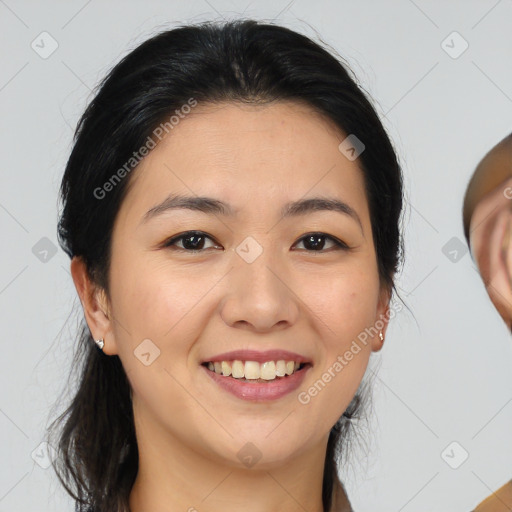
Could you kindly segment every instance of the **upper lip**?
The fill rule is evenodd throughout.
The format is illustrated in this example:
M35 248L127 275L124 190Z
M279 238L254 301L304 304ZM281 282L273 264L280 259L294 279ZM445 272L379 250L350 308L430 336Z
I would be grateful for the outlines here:
M208 362L235 361L233 360L252 361L263 363L269 361L280 361L278 360L292 361L300 363L311 363L310 359L299 354L285 350L269 350L265 351L251 350L236 350L208 357L201 361L201 365Z

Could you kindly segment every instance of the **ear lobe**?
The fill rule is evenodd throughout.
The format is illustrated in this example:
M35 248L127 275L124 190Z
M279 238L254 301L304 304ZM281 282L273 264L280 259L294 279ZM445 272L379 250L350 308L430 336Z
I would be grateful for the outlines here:
M372 351L377 352L381 350L383 346L390 317L390 307L391 291L384 287L381 289L377 311L377 315L373 326L378 330L377 334L372 338ZM382 332L382 341L380 337L380 332Z
M86 266L82 258L74 256L70 265L71 274L84 311L84 315L92 335L95 340L102 338L105 340L104 353L108 343L106 337L110 334L108 342L113 342L112 323L109 312L108 300L105 291L90 279Z

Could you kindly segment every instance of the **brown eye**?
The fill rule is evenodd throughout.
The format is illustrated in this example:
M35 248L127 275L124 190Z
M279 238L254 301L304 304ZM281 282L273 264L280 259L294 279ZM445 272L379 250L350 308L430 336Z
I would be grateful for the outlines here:
M214 240L208 236L204 233L199 231L190 231L182 234L178 236L172 238L165 242L164 247L170 248L174 250L190 252L202 252L205 248L205 240ZM181 246L176 246L177 242L181 242Z
M210 248L221 247L214 244L209 247L205 247L206 240L214 241L213 238L200 231L188 231L172 238L165 242L163 246L173 250L192 253L202 252ZM322 233L309 233L301 238L297 243L303 242L306 251L311 252L327 252L331 250L348 250L349 248L345 243L329 235ZM326 250L326 242L331 244Z
M330 249L334 248L334 250L340 249L345 250L349 248L345 243L329 235L322 233L310 233L301 238L299 241L303 243L306 248L309 252L328 252L324 250L326 244L326 240L330 240L333 244Z

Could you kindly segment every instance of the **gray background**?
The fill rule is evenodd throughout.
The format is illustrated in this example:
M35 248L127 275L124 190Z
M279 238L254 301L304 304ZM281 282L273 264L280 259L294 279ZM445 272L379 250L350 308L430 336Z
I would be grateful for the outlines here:
M373 99L394 141L404 169L407 203L405 222L406 262L397 284L412 314L405 309L392 321L383 351L375 357L374 406L368 428L342 473L356 511L467 511L512 477L512 344L505 326L491 304L469 254L465 252L461 218L462 197L470 175L485 152L512 131L512 0L451 1L401 0L382 2L279 0L257 2L221 0L159 1L32 1L0 0L0 31L2 54L0 89L2 147L0 205L2 244L0 274L0 304L2 336L0 424L1 444L0 511L73 511L73 504L61 488L51 469L44 469L50 455L41 443L51 408L66 383L78 317L70 309L79 305L69 272L69 260L60 248L56 251L57 190L71 145L72 131L97 82L127 52L156 31L184 22L245 16L277 21L314 38L318 35L347 60ZM52 48L50 36L39 36L46 30L59 46L47 59L40 54ZM464 449L470 457L456 470L449 466L459 461Z

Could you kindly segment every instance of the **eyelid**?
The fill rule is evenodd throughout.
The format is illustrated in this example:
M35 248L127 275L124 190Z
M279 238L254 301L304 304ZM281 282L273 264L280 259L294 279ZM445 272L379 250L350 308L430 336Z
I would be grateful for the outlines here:
M190 253L194 253L205 252L206 249L194 250L190 250L184 249L180 247L173 247L173 244L186 238L193 235L198 235L209 239L216 244L220 246L213 237L205 232L197 230L188 230L173 236L167 239L161 244L160 248L169 248L173 250Z
M323 232L317 231L307 233L303 234L294 244L295 245L310 236L317 235L326 239L330 240L334 243L334 247L330 249L317 251L303 249L309 253L316 253L320 254L333 251L331 250L350 250L350 247L342 240L332 235Z
M216 239L204 231L194 230L189 230L175 235L167 239L161 244L160 248L167 248L174 251L195 254L203 252L214 247L209 247L205 249L198 249L196 250L177 247L174 244L184 239L188 236L197 235L211 240L215 245L223 247L215 240ZM312 250L302 249L300 250L308 253L321 254L338 250L348 251L352 248L348 244L336 237L320 231L313 231L304 234L294 242L292 248L299 243L303 242L307 237L316 235L331 241L333 242L334 246L326 250L320 250L316 251Z

